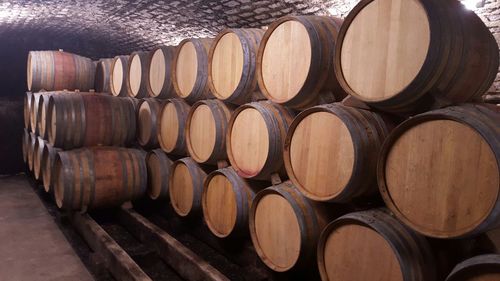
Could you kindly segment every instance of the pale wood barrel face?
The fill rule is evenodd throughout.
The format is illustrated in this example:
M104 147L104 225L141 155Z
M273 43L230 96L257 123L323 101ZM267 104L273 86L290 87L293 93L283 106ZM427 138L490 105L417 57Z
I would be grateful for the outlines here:
M223 174L218 174L211 178L206 191L206 197L204 198L205 206L206 222L213 231L218 234L225 237L231 233L236 223L237 211L237 207L236 196L232 188L232 184Z
M350 180L353 171L355 155L353 142L350 132L344 123L336 115L325 112L315 112L302 119L295 129L291 139L290 150L290 161L294 176L311 198L331 198L340 193Z
M385 173L387 189L392 202L401 214L415 230L426 234L441 237L445 237L469 232L479 225L490 213L497 199L499 191L499 177L497 161L491 148L478 132L467 125L451 120L432 120L417 125L404 132L395 142L389 151L384 169Z
M148 180L151 181L150 187L151 186L152 187L149 191L150 196L155 199L159 197L161 192L161 188L162 182L164 180L169 180L167 179L163 179L162 177L161 169L163 169L161 164L157 156L154 153L149 156L147 161L148 173Z
M144 101L139 108L138 119L139 124L138 129L139 130L138 135L139 141L143 144L148 143L151 137L152 127L153 126L151 118L151 108L148 102Z
M412 82L419 72L423 65L427 55L430 43L430 27L426 12L419 0L375 0L366 6L358 13L349 26L342 44L341 53L341 68L344 78L351 89L365 101L380 101L395 96Z
M49 136L49 140L52 144L54 141L56 136L57 126L57 121L56 115L57 117L57 110L55 105L52 109L50 127Z
M233 166L238 169L249 175L253 175L257 173L262 169L266 162L269 149L269 134L267 126L260 112L253 108L247 108L240 112L235 119L230 133L231 135L231 151L234 161Z
M325 269L328 280L337 280L364 281L368 280L381 281L389 280L394 281L403 281L403 276L398 259L391 246L380 234L368 227L355 224L350 225L343 225L335 229L326 240L324 251L324 261Z
M113 93L114 95L118 95L121 91L124 77L123 69L123 65L121 59L115 59L114 67L113 68L112 83Z
M198 66L198 59L196 50L194 44L191 42L187 42L183 44L177 58L176 70L176 74L177 84L180 91L179 95L183 98L188 97L195 85L197 76Z
M162 50L158 48L154 53L151 60L149 74L149 81L151 89L154 95L157 96L160 94L165 82L165 78L167 74L166 72L165 57Z
M307 78L311 63L312 50L309 35L305 27L299 21L290 20L282 23L273 31L266 43L262 59L261 69L260 69L262 77L266 89L274 102L286 102L295 96L302 88Z
M31 51L28 56L27 65L27 82L28 90L30 90L31 91L33 79L33 72L32 65L31 61L32 57Z
M244 59L243 49L239 38L235 33L229 32L220 38L214 51L212 59L212 81L216 91L214 94L219 95L221 98L226 99L230 97L239 85L242 76Z
M134 55L130 64L129 74L129 78L130 88L132 92L133 95L135 95L139 92L141 84L142 76L142 70L141 59L139 55Z
M215 120L210 107L202 103L201 105L197 106L191 117L189 128L190 153L192 158L198 161L203 162L207 161L210 157L214 149L216 140L216 131Z
M275 194L269 194L261 198L257 203L254 219L255 227L255 236L254 238L258 245L254 245L259 248L261 252L261 258L267 265L276 270L280 271L284 271L293 267L299 258L301 247L301 233L297 217L290 203L282 196Z
M187 216L192 209L194 194L193 186L193 182L191 174L187 166L183 163L178 163L174 168L173 172L172 179L169 189L171 201L173 207L178 214L182 216Z
M166 152L170 152L174 150L179 136L179 121L176 106L172 103L168 103L165 107L162 112L160 124L160 135L161 139L162 147Z

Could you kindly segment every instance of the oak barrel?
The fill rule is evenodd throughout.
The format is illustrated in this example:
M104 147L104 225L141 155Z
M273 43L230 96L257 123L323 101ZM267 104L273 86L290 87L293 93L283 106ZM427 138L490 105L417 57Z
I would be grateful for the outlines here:
M210 90L216 98L224 101L239 105L253 101L257 99L265 99L258 87L256 72L256 57L260 42L264 33L263 29L253 28L241 28L237 29L226 29L220 32L214 40L209 52L208 78Z
M51 91L58 90L74 90L87 91L94 88L95 65L90 59L73 54L61 51L30 51L28 55L27 68L27 79L28 89L33 92L37 92L41 90Z
M30 135L29 137L26 150L27 151L28 169L29 171L33 172L34 170L34 148L37 140L37 136L35 134L31 133L28 134Z
M28 147L31 141L31 139L29 131L25 128L24 130L23 128L22 145L23 160L25 164L28 164Z
M202 198L202 204L204 219L208 227L213 234L220 238L224 238L230 236L239 236L248 235L248 221L250 209L255 193L254 189L248 181L242 178L230 167L219 169L209 174L205 180Z
M218 161L227 159L226 144L226 138L228 123L234 107L223 103L222 101L211 99L213 100L204 100L196 102L191 108L187 117L185 133L187 149L191 158L198 163L209 163L214 164Z
M31 97L30 108L30 128L32 133L38 134L37 117L39 102L40 97L42 93L33 93Z
M351 95L375 107L388 111L401 114L411 114L454 103L466 102L479 97L486 92L493 82L498 71L499 61L499 52L497 43L489 30L475 13L467 9L458 1L445 1L431 0L427 1L405 0L390 1L378 0L363 0L349 13L339 33L335 56L335 69L337 78L344 89Z
M498 126L500 111L495 105L466 104L428 112L409 119L398 126L390 135L384 144L377 169L378 185L384 201L399 219L415 230L427 236L439 238L455 238L478 234L500 225L500 130Z
M315 259L317 243L320 233L323 228L328 222L328 217L315 205L300 193L289 180L281 184L267 188L257 193L253 201L249 217L250 232L253 244L261 260L271 269L278 272L284 272L296 268L310 266Z
M226 144L228 157L232 166L241 177L266 180L270 180L271 174L278 173L281 175L286 175L283 160L283 151L286 135L293 118L293 113L285 107L266 101L248 103L239 107L233 112L229 123Z
M78 148L76 147L101 145L108 146L125 146L131 143L135 138L136 118L133 104L129 99L97 94L85 93L65 95L53 95L49 97L48 114L48 140L53 145L65 149Z
M175 53L172 72L172 79L176 95L191 104L199 100L211 98L213 97L208 84L208 54L210 46L214 40L210 38L193 38L189 39L185 39L179 43Z
M500 280L500 254L488 254L486 255L477 256L466 260L457 265L452 271L447 278L446 281L495 281Z
M317 254L317 260L322 280L346 280L353 281L376 280L407 281L436 281L436 264L429 244L425 238L415 233L389 214L383 209L378 209L347 214L330 223L323 231L319 240Z
M63 150L54 147L48 142L44 144L41 161L41 170L43 182L44 190L48 193L53 193L53 188L54 184L52 174L53 176L54 164L58 152Z
M185 133L185 128L190 107L186 102L180 99L168 99L165 103L161 111L160 118L160 126L158 135L158 139L161 147L166 153L181 156L187 156L186 140Z
M175 212L182 217L198 217L202 212L202 207L201 202L202 198L203 184L207 174L193 159L187 157L178 160L173 163L171 167L171 173L169 179L169 195L171 204Z
M95 88L96 92L103 93L111 93L111 84L110 80L111 74L111 66L113 62L113 58L106 58L104 59L100 59L97 63L95 75L94 90Z
M165 152L160 149L156 149L151 151L147 154L146 161L148 173L148 194L151 199L156 200L160 200L167 199L169 194L169 179L172 169L173 161L167 156Z
M110 75L110 90L113 96L125 97L129 96L128 89L128 75L127 75L129 56L116 56L113 60L111 64Z
M47 127L49 126L48 121L51 119L47 118L49 100L51 95L62 94L73 94L76 92L60 91L54 91L52 92L44 92L40 95L38 103L36 116L37 127L37 131L40 137L44 139L48 139L48 132Z
M149 77L148 52L133 52L129 57L127 73L128 79L126 78L129 95L136 98L143 98L148 97L147 84Z
M376 170L378 158L383 142L392 128L391 123L385 121L382 115L370 111L344 106L338 103L329 104L316 106L305 110L296 117L291 125L285 142L284 155L285 166L289 177L298 189L308 198L316 201L347 202L359 196L366 197L378 192L376 181Z
M260 88L263 94L272 101L292 108L301 109L323 103L330 103L342 100L346 95L335 77L333 61L337 42L337 37L342 21L338 18L326 16L285 16L272 23L267 30L261 42L257 57L257 75Z
M159 121L161 110L164 104L162 101L154 98L145 98L139 102L138 106L137 115L137 138L138 142L142 147L149 148L159 148L158 135Z
M173 60L176 48L171 46L162 46L154 49L148 53L149 75L148 75L146 84L149 96L162 99L172 98L176 97L171 74L172 72Z
M145 195L147 186L147 172L144 154L140 150L112 147L93 147L61 152L57 154L54 165L54 190L56 204L60 208L68 210L82 210L102 208L117 206L127 201L138 199Z
M42 179L42 172L41 174L42 168L42 158L43 150L46 144L46 142L43 138L39 137L37 137L35 144L33 148L33 171L34 177L37 181Z
M31 105L32 95L34 95L30 92L26 92L24 98L23 117L24 115L24 125L26 129L31 130L30 113L31 115Z

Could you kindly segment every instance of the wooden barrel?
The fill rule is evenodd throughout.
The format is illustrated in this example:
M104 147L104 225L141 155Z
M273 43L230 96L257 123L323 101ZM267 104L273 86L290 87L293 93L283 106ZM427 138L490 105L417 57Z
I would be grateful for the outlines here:
M487 254L489 255L484 255L473 257L464 261L457 265L449 275L445 281L495 281L500 280L500 254Z
M257 57L257 75L260 88L263 94L272 101L293 108L301 109L322 103L330 103L342 100L346 95L335 78L333 62L338 32L342 23L341 19L333 17L321 16L285 16L272 23L267 30L261 42Z
M39 137L37 137L33 149L33 173L36 180L41 180L42 178L41 168L42 166L42 156L44 147L46 143L46 142L43 138Z
M127 81L128 92L131 97L139 98L143 98L148 97L147 84L149 77L148 52L133 52L129 57L127 73L128 78Z
M169 179L169 195L171 204L175 212L182 217L196 217L202 214L202 206L201 204L203 187L203 183L207 175L206 172L192 159L188 157L177 160L171 165L171 173Z
M145 98L139 102L137 113L137 138L138 142L142 147L149 148L159 148L158 135L158 131L160 114L164 103L158 99L152 98Z
M33 172L34 170L34 148L37 140L37 136L35 134L31 133L30 132L29 142L28 140L27 147L27 151L28 167L29 171Z
M488 90L497 75L499 63L499 51L496 41L479 17L467 9L457 1L424 1L402 0L394 1L372 0L363 0L348 15L340 31L335 56L335 65L336 75L343 88L351 95L375 107L395 113L406 114L425 111L432 107L438 107L452 103L459 103L478 98Z
M235 110L230 120L226 144L228 157L232 166L241 177L266 180L270 180L271 174L276 173L282 175L286 175L283 160L283 151L284 143L289 126L293 118L293 113L286 108L282 106L274 104L268 101L247 103Z
M95 75L94 89L99 93L111 93L111 85L110 81L111 73L111 66L113 62L113 59L109 58L105 58L107 59L100 59L97 63L97 65Z
M58 152L63 150L54 147L47 142L43 148L41 160L41 170L43 182L44 190L48 193L53 193L53 188L54 184L52 174L53 174L55 158L56 158Z
M95 67L91 59L73 54L60 51L30 51L28 55L27 68L27 79L28 89L33 92L37 92L41 90L51 91L58 90L73 90L88 91L94 87L94 81Z
M146 84L149 96L151 97L163 99L172 98L176 97L172 81L172 64L175 53L175 47L169 46L163 46L153 49L148 55L149 73Z
M31 139L29 131L25 128L24 130L23 128L22 145L23 160L25 164L28 164L28 152L29 148L28 147L31 141Z
M38 104L37 109L36 118L38 135L44 139L48 139L48 132L47 128L49 127L48 121L50 120L47 117L49 100L51 95L62 94L73 94L76 92L60 91L55 91L51 92L44 92L40 95Z
M376 209L367 211L351 213L338 218L327 226L322 233L318 243L317 260L322 280L345 280L360 281L364 280L419 281L436 281L436 264L430 246L424 237L415 233L389 214L383 209Z
M156 149L151 151L147 154L146 161L148 173L148 194L151 199L156 200L160 200L167 199L169 194L169 178L171 174L173 161L160 149Z
M255 193L249 182L241 177L230 167L214 171L208 175L204 182L204 187L202 195L202 204L204 219L208 227L213 234L220 238L224 238L230 236L239 236L248 235L248 220L250 209Z
M110 90L113 96L125 97L129 96L128 91L128 75L127 75L129 56L116 56L113 60L111 64L110 75Z
M147 184L147 173L144 154L140 150L112 147L95 147L61 152L57 154L54 165L54 192L56 204L60 208L68 210L82 210L102 208L117 206L127 201L138 199L145 195Z
M185 135L185 128L190 107L187 103L180 99L168 99L165 103L161 111L160 118L160 126L158 135L158 139L161 147L166 153L182 156L187 156L186 140Z
M204 38L200 39L194 38L186 39L180 42L176 50L173 63L172 76L173 83L176 95L191 104L199 100L207 99L213 97L208 84L208 53L213 40L210 38Z
M61 95L53 95L49 97L48 114L48 140L53 145L65 149L78 148L76 147L101 145L108 146L125 146L131 143L135 138L136 118L133 103L128 99L96 94L84 93L83 94Z
M30 108L30 128L32 133L38 134L38 128L37 117L39 102L40 97L42 93L33 93L31 97Z
M264 33L263 29L251 28L242 28L238 29L226 29L219 33L210 49L209 55L208 76L210 89L214 96L218 99L235 104L244 104L259 99L264 99L258 87L256 72L256 57L260 42Z
M316 252L317 241L321 231L328 222L328 217L318 208L307 199L288 181L279 185L267 188L257 193L253 201L250 213L250 232L253 244L261 260L270 268L275 271L284 272L297 267L304 267L314 261Z
M344 106L338 103L334 103L310 108L300 113L294 120L290 127L285 144L284 155L285 167L290 178L297 188L308 198L316 201L347 202L356 197L372 195L378 191L376 183L376 170L378 158L383 142L389 133L392 127L381 115L365 110Z
M24 125L26 129L31 130L30 114L31 112L31 102L33 94L30 92L26 92L24 98L23 117L24 115Z
M460 106L450 107L425 113L411 118L399 125L386 140L382 150L377 172L379 189L387 205L399 219L415 230L427 236L441 238L454 238L468 236L484 232L500 225L500 130L498 126L500 111L497 106L467 104Z
M186 143L189 154L192 159L199 163L209 163L214 164L218 161L227 159L226 146L227 125L234 107L229 106L218 100L203 100L195 103L191 108L187 117L185 133L186 133Z

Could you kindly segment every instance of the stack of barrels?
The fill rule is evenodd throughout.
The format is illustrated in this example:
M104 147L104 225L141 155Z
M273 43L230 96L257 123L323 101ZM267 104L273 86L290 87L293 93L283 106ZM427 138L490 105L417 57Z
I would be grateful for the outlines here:
M50 120L42 131L50 142L37 145L70 149L88 144L127 145L132 132L120 129L120 124L136 119L136 144L146 150L147 194L150 199L169 201L175 213L187 220L202 219L213 234L220 238L250 239L263 263L274 271L281 272L317 269L322 280L401 280L424 281L451 280L483 280L481 275L498 277L498 270L482 271L477 268L498 266L498 256L481 256L465 261L453 270L440 262L433 244L436 239L470 238L500 226L500 131L497 125L500 115L498 107L477 102L493 82L498 70L499 53L496 41L480 19L455 1L363 0L343 20L326 16L286 16L275 21L266 30L253 28L225 29L214 38L186 38L176 47L166 46L100 61L99 79L114 98L111 105L94 106L91 119L68 113L79 110L96 95L31 94L27 96L27 129L31 107L48 98L46 120L64 119L55 125ZM122 150L129 155L95 156L96 152L86 150L71 154L59 152L53 165L56 196L62 202L88 189L80 173L71 173L67 166L85 172L100 159L105 162L134 156L133 150ZM122 102L136 105L135 118L114 119L112 127L103 124L88 129L84 122L120 115L113 110ZM28 148L37 144L36 130L25 132L26 162L37 162ZM89 205L91 200L85 196L71 200L70 205ZM108 109L106 117L95 112L102 107ZM96 183L88 188L95 193L101 185ZM140 194L131 186L129 196ZM106 197L111 204L119 199ZM94 153L95 161L86 159Z
M109 79L103 74L108 72L109 60L102 60L98 63L97 72L94 62L88 58L61 51L31 51L28 57L27 72L29 92L26 93L24 110L25 126L23 137L23 155L29 171L33 173L35 180L43 184L45 191L52 194L58 207L72 211L115 206L129 200L140 198L146 193L147 176L144 153L140 150L123 148L135 144L136 134L136 120L135 105L130 99L114 97L103 92L95 92L95 88L105 92L110 86L102 87ZM102 86L95 87L94 81Z

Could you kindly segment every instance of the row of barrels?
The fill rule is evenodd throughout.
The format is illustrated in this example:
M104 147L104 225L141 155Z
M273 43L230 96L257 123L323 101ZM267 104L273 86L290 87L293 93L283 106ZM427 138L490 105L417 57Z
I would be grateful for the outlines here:
M402 0L396 1L366 0L360 2L349 14L345 20L324 16L287 16L274 21L266 31L259 29L225 29L214 38L186 38L176 47L164 46L145 52L140 51L124 56L100 60L97 65L96 85L97 91L108 91L117 96L168 98L181 98L191 105L197 101L212 98L238 105L266 98L275 103L295 109L304 109L315 105L337 102L343 99L347 94L385 112L408 115L443 106L471 101L480 98L492 84L498 71L499 55L497 42L479 17L455 1L424 1ZM79 89L86 92L90 88L91 60L82 62L82 58L59 52L31 52L28 61L28 88L33 91L46 90Z

